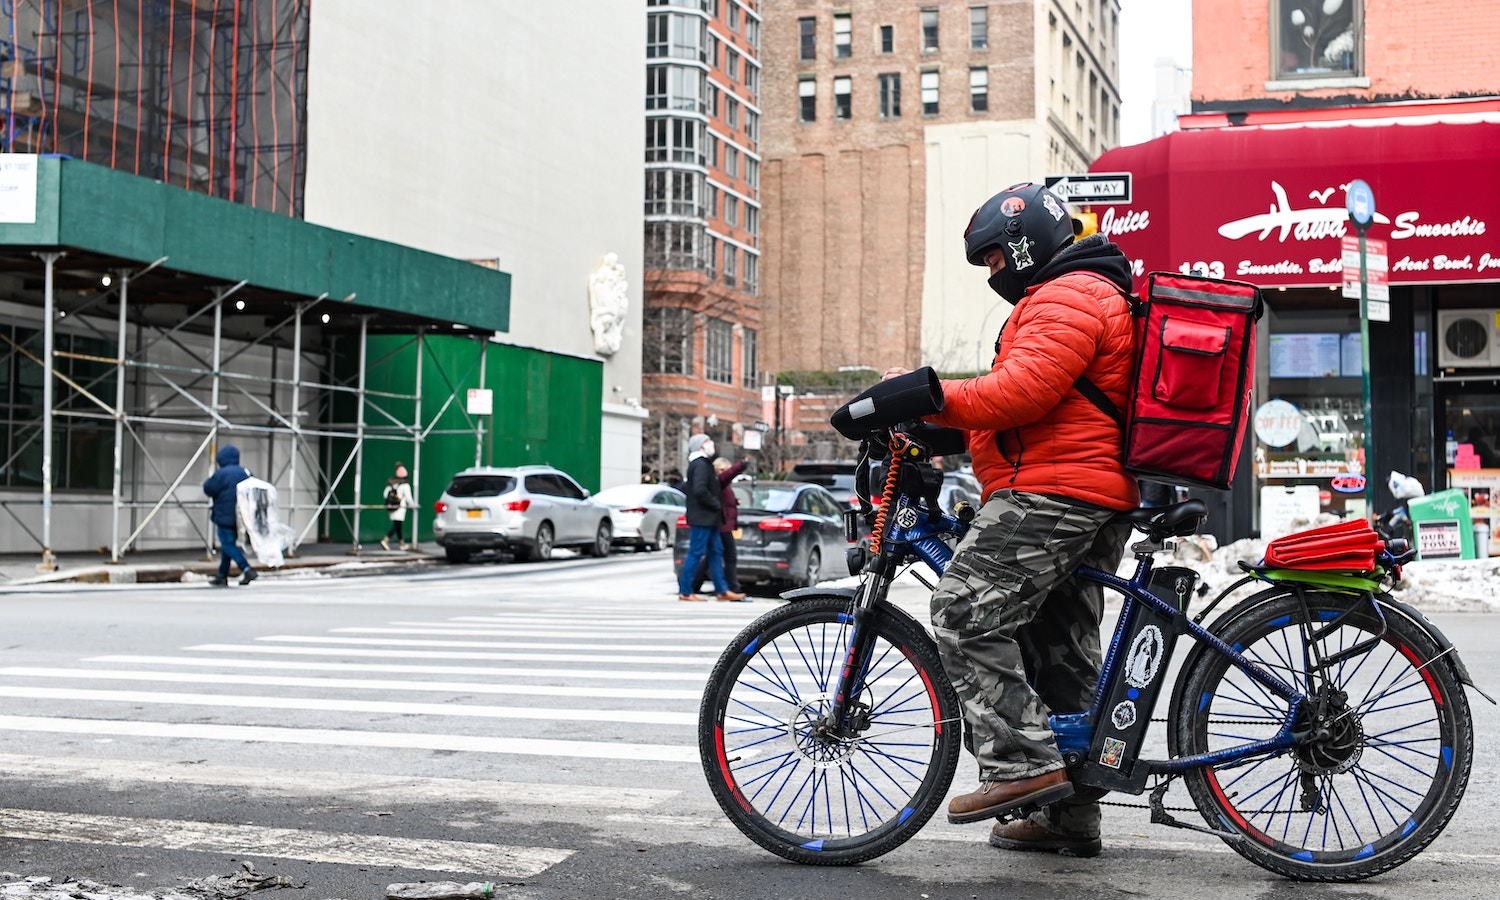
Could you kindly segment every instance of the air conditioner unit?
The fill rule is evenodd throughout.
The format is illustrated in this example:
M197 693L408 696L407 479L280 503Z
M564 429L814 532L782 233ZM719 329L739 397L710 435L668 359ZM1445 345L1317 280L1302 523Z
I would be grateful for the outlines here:
M1437 311L1437 337L1438 367L1452 368L1500 367L1500 309L1454 309Z

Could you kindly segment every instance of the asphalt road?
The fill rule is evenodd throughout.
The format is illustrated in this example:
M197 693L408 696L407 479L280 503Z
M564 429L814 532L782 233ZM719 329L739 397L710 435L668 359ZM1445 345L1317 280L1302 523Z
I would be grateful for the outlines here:
M1210 836L1150 825L1144 808L1107 808L1104 854L1092 861L996 851L984 843L988 827L930 823L916 839L880 860L847 869L815 869L788 864L750 844L718 813L696 761L694 721L704 677L731 635L776 602L681 604L663 554L444 568L406 576L261 581L243 590L186 586L76 586L0 597L0 873L99 882L99 900L198 888L185 896L224 896L247 861L259 874L284 875L307 898L375 898L392 882L495 881L497 897L912 898L1192 897L1479 897L1500 895L1500 840L1490 812L1500 804L1496 708L1470 693L1477 733L1475 769L1463 807L1433 847L1405 867L1355 886L1296 885L1254 867ZM1500 616L1433 612L1482 687L1500 697ZM920 613L925 591L912 583L896 590L897 601ZM0 895L59 898L68 893L39 883ZM954 791L971 789L975 769L963 759Z

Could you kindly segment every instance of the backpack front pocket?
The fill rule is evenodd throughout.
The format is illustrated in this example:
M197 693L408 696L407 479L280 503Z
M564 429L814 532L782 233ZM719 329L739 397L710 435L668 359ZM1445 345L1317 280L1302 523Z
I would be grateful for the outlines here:
M1189 409L1210 409L1218 403L1231 329L1226 326L1162 316L1160 351L1153 394L1156 399L1173 406Z

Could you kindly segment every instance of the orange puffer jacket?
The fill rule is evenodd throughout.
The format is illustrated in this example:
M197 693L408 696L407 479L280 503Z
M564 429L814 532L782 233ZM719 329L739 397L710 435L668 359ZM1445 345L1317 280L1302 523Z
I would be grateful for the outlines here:
M1032 288L1011 313L1002 333L991 373L976 378L944 381L945 411L929 419L936 424L968 430L968 447L986 499L997 490L1008 489L1060 496L1119 510L1134 508L1140 502L1136 479L1122 467L1122 429L1105 413L1076 390L1073 383L1083 373L1123 411L1127 406L1136 336L1127 301L1112 284L1095 275L1074 271Z

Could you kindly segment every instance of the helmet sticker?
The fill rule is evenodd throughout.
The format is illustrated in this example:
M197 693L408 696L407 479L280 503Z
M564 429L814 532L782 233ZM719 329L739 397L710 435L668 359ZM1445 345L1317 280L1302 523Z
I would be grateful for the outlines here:
M1020 214L1026 207L1025 201L1019 197L1009 197L1002 202L1000 208L1001 213L1007 216L1015 216Z
M1045 193L1041 195L1043 204L1047 210L1051 213L1055 221L1060 221L1066 214L1065 210L1061 207L1051 194Z
M1014 259L1013 268L1018 271L1029 268L1035 263L1030 255L1031 241L1023 235L1020 241L1008 244Z

